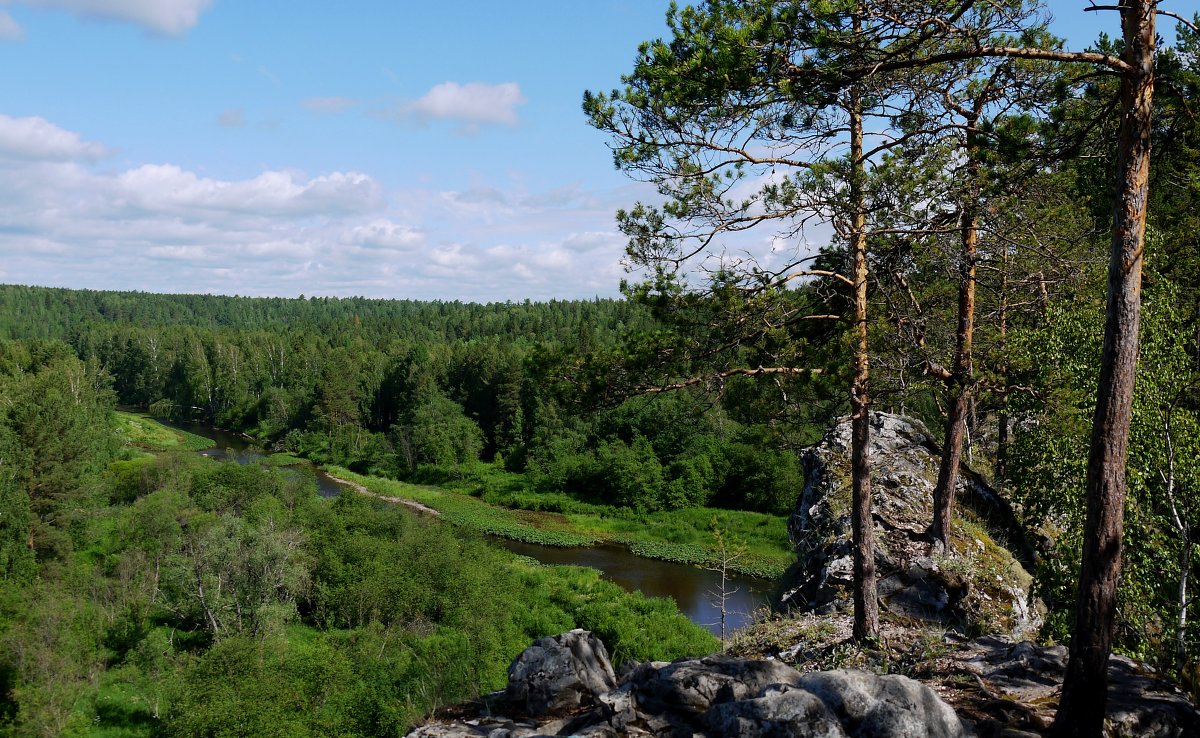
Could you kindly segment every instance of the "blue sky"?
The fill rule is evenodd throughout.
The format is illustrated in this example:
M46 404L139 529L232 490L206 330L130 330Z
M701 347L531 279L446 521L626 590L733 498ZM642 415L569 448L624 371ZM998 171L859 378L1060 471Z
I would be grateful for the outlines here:
M651 193L614 171L604 137L586 125L579 107L583 89L610 89L631 66L638 42L663 34L666 0L458 2L219 0L0 0L0 68L7 70L0 106L0 282L89 288L258 295L334 295L483 301L611 296L617 293L623 244L613 225L613 212ZM1053 0L1058 32L1079 48L1116 20L1081 11L1086 1Z

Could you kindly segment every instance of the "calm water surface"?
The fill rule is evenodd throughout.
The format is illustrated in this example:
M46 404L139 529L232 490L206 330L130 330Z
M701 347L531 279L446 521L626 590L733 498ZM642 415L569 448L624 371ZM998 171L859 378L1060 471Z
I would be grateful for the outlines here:
M234 461L243 465L257 462L269 454L265 449L239 434L198 424L183 424L167 423L173 427L214 440L217 446L197 452L201 455L212 459ZM331 478L328 474L306 462L294 466L282 468L287 472L309 474L315 477L319 494L323 497L334 497L341 493L344 486Z
M585 566L601 570L605 577L629 591L639 591L648 596L672 598L689 619L717 634L720 630L720 612L718 600L722 579L718 573L685 565L640 557L619 546L602 546L590 548L562 548L542 546L498 538L497 543L514 552L547 564ZM741 576L733 576L726 579L726 632L750 624L754 611L767 606L774 586L771 581Z

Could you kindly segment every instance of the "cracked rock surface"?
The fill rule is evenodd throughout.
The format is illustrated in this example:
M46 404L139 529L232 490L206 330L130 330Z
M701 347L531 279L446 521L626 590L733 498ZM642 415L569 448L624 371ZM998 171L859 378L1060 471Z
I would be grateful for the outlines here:
M870 416L870 450L878 590L882 609L903 617L951 626L983 626L985 632L1002 632L1018 638L1032 636L1042 624L1042 607L1030 593L1032 579L1020 562L1031 555L1012 508L980 475L963 465L956 493L956 521L952 535L952 552L938 551L925 534L933 515L932 500L941 453L932 433L917 419L874 411ZM851 430L849 418L840 420L817 446L805 453L806 485L789 520L789 533L799 555L792 586L783 599L785 605L822 614L849 610L852 581L850 526L851 478L850 474ZM1015 541L1010 551L995 540Z
M432 723L409 733L410 738L530 738L534 736L653 736L657 738L736 736L743 738L953 738L969 735L953 709L928 687L907 677L846 670L804 674L777 661L739 659L720 655L635 666L617 681L603 645L591 634L580 630L539 640L512 663L508 688L489 702L488 717Z
M1065 646L1040 646L1029 641L1015 642L1009 638L989 636L957 644L946 670L971 675L975 680L975 688L953 700L963 713L971 715L981 738L1001 736L1040 735L1049 728L1056 710L1066 669L1068 652ZM1119 655L1112 655L1109 661L1105 733L1113 738L1187 738L1200 735L1200 713L1189 699L1176 688L1156 675L1150 667Z

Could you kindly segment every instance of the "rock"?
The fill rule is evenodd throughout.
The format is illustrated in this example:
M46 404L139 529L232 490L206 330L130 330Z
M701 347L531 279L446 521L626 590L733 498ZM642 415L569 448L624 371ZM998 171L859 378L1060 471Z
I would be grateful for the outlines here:
M719 654L669 663L653 662L633 666L617 685L604 645L590 633L578 630L537 641L513 662L504 702L532 720L516 720L491 711L476 719L432 723L409 733L410 738L531 738L554 735L606 738L629 736L684 738L731 736L746 738L909 738L917 736L936 738L964 735L955 713L931 690L906 678L849 671L805 674L776 661L738 659Z
M433 724L420 727L409 733L406 738L479 738L488 736L490 732L481 732L474 727L460 723L446 724Z
M929 575L931 571L912 565L907 572L895 572L879 580L877 589L881 600L890 611L914 619L930 619L945 611L951 605L952 595L945 582ZM961 590L956 589L955 594L960 594Z
M799 687L820 698L831 714L839 719L851 738L960 738L967 733L955 712L929 687L902 675L876 675L861 671L839 670L806 674L800 680Z
M636 706L631 685L627 683L622 686L598 698L607 716L607 723L618 731L624 731L637 719Z
M1156 677L1148 667L1121 656L1111 656L1108 669L1109 691L1106 720L1106 733L1113 738L1132 736L1140 738L1182 738L1200 735L1200 713L1192 702L1177 689Z
M810 692L785 685L768 687L761 696L753 699L723 703L713 706L705 716L705 722L714 735L742 738L847 738L847 734L820 698Z
M1068 652L1064 646L1043 647L1029 641L1015 642L1007 638L990 636L963 643L955 659L960 670L978 677L981 686L995 698L986 704L1004 708L987 719L1010 726L1017 718L1026 723L1026 727L1041 728L1050 724L1065 674ZM1156 678L1149 668L1122 656L1110 656L1108 672L1109 683L1105 734L1111 738L1181 738L1200 735L1200 714L1190 700L1171 685Z
M421 727L408 734L407 738L532 738L543 735L553 735L553 733L545 733L535 726L518 724L506 719L489 721L465 721L441 724L433 724Z
M977 626L1022 637L1039 629L1044 608L1030 595L1032 580L1018 558L1029 559L1028 547L1011 507L975 473L963 466L955 504L970 508L1008 541L1017 541L1017 557L990 538L974 534L948 555L936 549L924 534L932 518L932 495L941 461L932 434L917 420L885 413L872 413L870 453L872 461L873 507L876 536L876 566L881 606L902 616L950 625ZM804 458L806 484L789 522L789 533L799 555L797 576L783 604L824 614L848 606L853 573L849 542L850 502L850 422L844 418Z
M737 659L721 655L714 655L698 659L680 660L659 668L645 667L629 675L628 682L640 710L657 713L670 712L703 713L715 704L747 699L756 696L768 686L786 684L796 684L801 677L799 672L777 661Z
M535 716L558 714L597 703L597 698L615 688L617 681L604 644L590 632L577 629L561 635L539 639L515 659L509 669L509 682L505 692L505 699L524 714Z

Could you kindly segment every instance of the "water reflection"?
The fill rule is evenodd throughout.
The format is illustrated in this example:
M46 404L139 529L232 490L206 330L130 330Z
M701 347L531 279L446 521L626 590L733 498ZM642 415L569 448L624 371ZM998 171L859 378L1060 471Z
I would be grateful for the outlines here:
M602 546L590 548L556 548L500 539L498 543L511 551L547 564L587 566L601 570L605 577L629 591L640 591L647 596L672 598L689 619L717 634L720 630L720 611L718 603L721 579L718 573L689 566L635 556L626 549L616 546ZM755 610L768 606L772 592L772 582L743 576L731 576L726 582L726 632L751 624Z
M244 465L257 463L269 454L264 448L245 436L219 429L197 424L186 424L170 423L159 420L172 427L211 439L217 444L213 447L199 451L199 455L216 460L231 461ZM321 497L330 498L339 495L345 486L332 479L329 475L307 462L303 462L283 468L286 472L296 474L304 473L315 478L318 493Z

